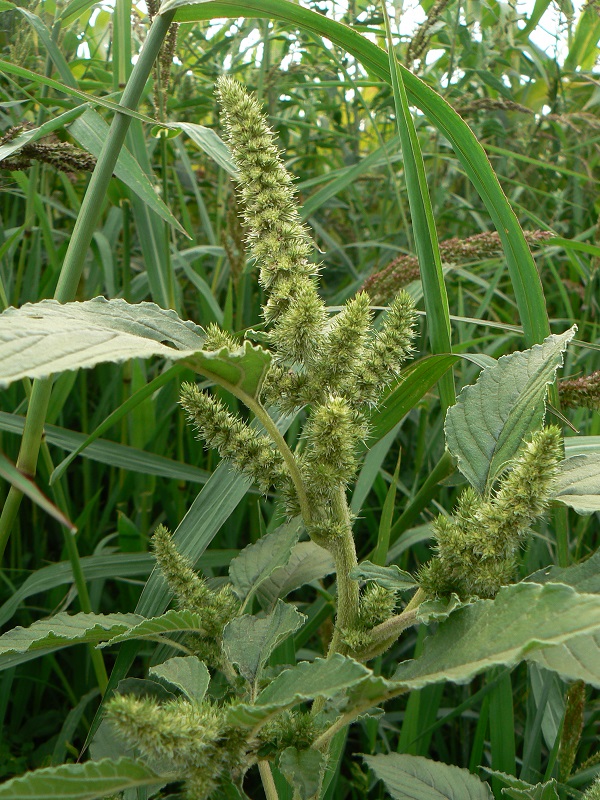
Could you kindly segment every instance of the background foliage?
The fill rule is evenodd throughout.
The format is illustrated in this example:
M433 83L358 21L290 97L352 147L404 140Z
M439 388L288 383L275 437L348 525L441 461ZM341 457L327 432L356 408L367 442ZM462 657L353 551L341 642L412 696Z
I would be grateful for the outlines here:
M262 99L298 186L305 217L321 250L323 291L328 304L336 307L366 282L381 305L403 281L423 308L404 163L400 153L392 88L365 71L355 58L312 33L265 19L236 19L182 23L138 109L152 120L190 124L165 135L150 121L133 120L125 145L136 161L122 157L112 179L76 298L106 297L153 301L203 325L213 321L234 332L261 325L255 266L247 261L227 155L205 129L218 127L213 82L229 70ZM600 255L597 186L600 126L597 64L600 12L594 1L575 11L569 0L556 5L539 0L527 18L509 3L424 0L417 10L421 25L403 23L400 4L392 21L397 56L462 114L480 140L525 231L548 231L531 237L553 331L560 333L576 321L580 341L598 343L598 259ZM227 474L220 470L197 505L193 502L218 462L215 452L202 452L177 405L179 382L191 376L175 366L137 361L61 375L54 386L39 469L39 485L78 528L77 545L94 612L133 611L153 564L147 540L160 521L174 530L191 507L188 523L206 547L198 566L217 580L240 549L280 524L271 498L228 492ZM3 308L52 297L90 172L119 97L149 28L145 7L118 0L114 7L79 0L58 4L49 0L5 11L0 15L1 92L0 301ZM564 685L531 666L488 673L468 686L430 686L389 705L378 720L370 719L352 728L334 797L382 796L355 753L396 752L423 755L476 771L480 764L535 782L553 774L557 734L564 712ZM493 231L490 216L447 141L420 111L413 117L423 156L446 277L454 350L498 356L524 347L515 300L502 251L493 235L470 241L469 237ZM380 539L380 519L391 520L388 561L413 571L428 558L429 523L439 508L451 509L459 487L454 477L421 500L419 492L443 453L443 412L436 388L408 412L400 427L378 440L364 466L353 499L359 557L366 558ZM0 672L0 776L4 779L28 769L77 759L99 702L98 675L84 646ZM0 600L0 623L8 629L60 610L79 610L79 601L61 525L27 501L7 546ZM561 516L559 523L570 548L560 553L545 524L524 556L523 575L548 564L578 561L598 547L597 518ZM310 624L276 650L271 663L287 664L318 653L331 620L327 578L295 595ZM570 788L587 785L598 769L596 733L600 711L597 694L588 694ZM382 46L386 39L380 7L362 2L314 2L309 7L344 21ZM0 449L15 462L30 385L24 381L1 393ZM572 347L562 374L577 376L599 369L597 347ZM62 475L53 470L117 408L121 410ZM598 412L565 411L582 435L600 435ZM419 652L423 636L417 632L383 657L390 664ZM457 388L475 380L477 365L462 359L453 370ZM48 136L9 152L16 136L48 125ZM538 45L553 7L556 47ZM130 674L144 675L153 649L141 650ZM416 344L428 353L426 320ZM109 674L117 650L102 652ZM371 276L388 267L386 282ZM223 393L222 399L234 410L237 402ZM276 776L282 799L286 785Z

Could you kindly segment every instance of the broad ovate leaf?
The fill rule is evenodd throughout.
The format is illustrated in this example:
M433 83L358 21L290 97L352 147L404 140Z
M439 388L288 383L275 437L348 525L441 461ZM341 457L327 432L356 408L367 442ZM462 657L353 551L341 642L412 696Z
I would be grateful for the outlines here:
M280 526L273 532L262 537L242 550L238 556L231 561L229 569L229 576L232 584L233 590L240 600L247 601L254 593L269 577L276 570L287 563L290 558L291 552L299 537L301 526L301 520L297 518L290 522Z
M49 767L24 774L0 785L0 800L93 800L110 796L126 790L144 787L159 786L164 783L164 779L147 766L137 761L127 758L122 758L116 761L112 759Z
M420 756L393 753L385 755L363 756L366 763L379 779L383 781L388 792L394 800L469 800L494 800L489 786L467 770L428 759Z
M184 360L192 369L226 387L255 397L270 363L270 353L246 342L235 350L203 351L205 331L193 322L181 320L175 313L148 302L132 305L121 299L108 300L98 297L88 301L61 304L53 300L45 300L16 309L11 307L0 314L0 388L22 378L46 378L55 373L91 367L104 362L118 363L134 358L163 357L172 360Z
M572 456L563 460L559 466L559 473L555 481L552 498L572 508L579 514L589 514L600 510L600 453L591 453Z
M600 595L581 594L566 585L521 583L502 588L494 600L480 600L456 611L438 626L437 631L426 640L423 653L418 659L401 663L392 678L410 689L417 689L432 683L448 680L457 683L465 683L481 672L498 665L512 666L524 659L538 654L544 647L571 644L575 637L593 634L600 630ZM552 669L552 665L543 662L542 666Z
M260 586L257 591L257 597L264 606L270 609L279 598L283 598L293 591L313 581L321 579L335 571L335 562L329 551L312 541L296 543L291 551L288 562L274 571Z
M279 600L272 612L264 616L243 615L232 620L225 626L223 633L223 647L229 661L237 666L241 675L252 684L260 677L261 670L274 649L285 639L299 628L307 618L294 607Z
M463 389L456 404L448 410L445 423L446 442L450 453L457 459L458 467L473 487L482 495L490 490L496 478L521 447L524 438L533 430L540 427L544 418L547 387L553 382L556 371L562 364L564 351L576 332L576 325L561 335L549 335L544 342L525 351L519 351L500 358L496 365L483 369L476 383Z
M310 800L317 796L321 783L321 778L327 762L326 756L319 751L312 748L299 751L296 747L288 747L281 754L278 765L280 770L286 778L294 790L294 796L301 800Z
M0 636L0 669L5 669L32 658L73 644L84 643L97 643L130 629L144 618L134 614L121 614L117 613L108 615L79 613L74 615L61 612L52 617L35 622L27 628L19 626Z
M401 569L396 565L384 566L377 565L367 560L356 567L350 572L350 577L355 580L373 581L384 588L395 591L401 592L416 588L417 583L411 574Z
M163 680L182 691L191 701L202 702L210 681L210 674L205 664L196 656L174 657L150 669L149 675Z
M302 662L282 672L258 695L255 704L243 704L231 706L228 712L228 718L231 724L247 727L252 727L263 722L281 710L318 697L330 697L358 684L373 675L372 671L353 659L335 653L330 659L317 658L312 662Z

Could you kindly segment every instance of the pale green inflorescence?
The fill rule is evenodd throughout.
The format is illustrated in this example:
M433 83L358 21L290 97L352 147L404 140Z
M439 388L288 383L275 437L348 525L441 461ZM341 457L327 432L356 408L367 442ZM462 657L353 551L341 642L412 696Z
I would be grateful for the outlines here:
M178 552L169 531L160 524L154 534L152 542L158 565L181 609L192 611L201 617L203 630L202 634L189 637L189 644L199 657L216 667L222 666L223 660L221 645L223 629L227 623L237 615L239 608L239 603L228 584L216 591L210 589L202 577L196 573L187 559Z
M552 487L562 455L562 437L559 427L551 426L535 433L511 464L509 470L501 479L496 494L489 499L480 496L470 487L460 497L453 517L438 516L434 526L436 555L421 571L420 579L421 587L428 597L447 596L454 593L465 600L470 596L493 597L502 585L509 583L514 579L517 554L533 524L546 511L551 495Z
M583 800L600 800L600 776L598 776L595 781L593 785L587 790L583 797Z
M196 703L180 697L162 704L149 697L141 698L128 695L115 695L107 705L108 717L119 735L128 742L133 742L150 765L158 763L160 771L173 772L177 780L184 776L186 781L186 796L191 800L203 800L211 795L223 777L229 777L244 768L245 734L226 724L226 710L208 702Z
M265 292L264 320L270 325L269 337L274 361L263 383L261 401L288 413L307 405L310 410L298 450L295 455L311 511L311 520L305 519L309 531L321 544L348 531L351 521L346 511L341 515L340 496L357 471L359 442L366 437L365 411L375 403L399 371L411 351L415 319L414 305L405 292L393 302L378 331L374 329L369 297L363 291L349 301L341 311L330 319L317 290L318 267L309 260L314 248L306 228L301 222L291 175L285 169L259 104L234 79L220 78L217 89L226 136L239 172L239 184L249 248L259 267L259 281ZM296 483L292 485L287 468L268 438L254 432L241 419L230 414L220 402L186 384L181 401L203 438L236 468L253 478L263 492L274 486L283 493L290 516L301 512ZM212 349L227 344L227 338L210 329L208 341Z

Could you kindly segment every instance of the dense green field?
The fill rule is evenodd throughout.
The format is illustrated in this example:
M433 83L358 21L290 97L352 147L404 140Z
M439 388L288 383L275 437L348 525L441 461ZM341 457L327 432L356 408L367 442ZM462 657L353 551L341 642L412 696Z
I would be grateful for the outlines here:
M20 7L0 0L0 506L0 798L324 798L599 800L600 640L600 353L599 54L599 4L538 1L528 11L500 2L438 0L413 7L264 0L148 3L40 0ZM281 163L260 118L271 127Z

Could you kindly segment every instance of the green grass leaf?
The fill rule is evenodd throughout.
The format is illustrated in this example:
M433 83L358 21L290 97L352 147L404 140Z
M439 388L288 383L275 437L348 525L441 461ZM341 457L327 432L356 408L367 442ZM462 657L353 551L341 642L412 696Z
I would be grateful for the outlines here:
M113 173L159 216L187 237L187 233L158 195L149 179L131 153L124 146L120 151ZM69 132L80 146L98 158L109 131L109 126L99 114L89 108L69 126Z
M448 450L458 460L458 468L480 494L489 492L497 476L518 451L525 437L533 430L540 427L544 418L547 387L553 381L557 369L562 364L564 351L577 330L575 326L560 335L550 335L543 343L523 352L519 351L500 358L495 366L483 369L476 383L463 389L456 404L446 414L445 431Z
M492 800L493 796L488 785L464 769L431 760L420 756L393 753L385 755L363 756L364 760L379 780L383 781L388 792L394 800L451 800Z
M130 789L160 785L164 780L148 767L139 762L126 758L115 761L110 759L40 769L12 779L0 786L0 800L92 800Z

